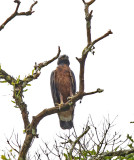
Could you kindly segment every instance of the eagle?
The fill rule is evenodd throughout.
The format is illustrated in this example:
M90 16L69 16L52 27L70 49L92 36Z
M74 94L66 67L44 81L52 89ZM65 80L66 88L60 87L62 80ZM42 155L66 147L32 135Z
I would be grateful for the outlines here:
M69 64L70 66L69 57L66 55L62 55L58 58L57 65L58 65L56 69L57 70L52 71L50 78L50 82L51 90L53 101L55 106L58 104L63 104L67 102L69 97L71 97L75 94L76 90L76 83L75 76L72 70L70 69ZM58 113L58 115L60 123L60 127L63 129L70 129L73 127L73 123L74 111L75 105L72 105L69 110Z

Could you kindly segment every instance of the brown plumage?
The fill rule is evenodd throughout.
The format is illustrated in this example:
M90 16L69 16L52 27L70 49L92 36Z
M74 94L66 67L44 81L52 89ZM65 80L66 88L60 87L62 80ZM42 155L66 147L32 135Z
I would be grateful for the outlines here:
M68 98L74 95L76 91L76 84L75 77L69 66L70 63L69 62L68 56L64 55L62 55L58 60L58 65L56 69L56 70L53 71L51 75L51 83L50 81L52 95L55 106L57 102L58 103L60 104L62 103L66 103ZM60 121L60 125L62 129L71 129L73 126L74 107L75 106L71 106L69 110L67 111L62 112L58 113L58 114Z

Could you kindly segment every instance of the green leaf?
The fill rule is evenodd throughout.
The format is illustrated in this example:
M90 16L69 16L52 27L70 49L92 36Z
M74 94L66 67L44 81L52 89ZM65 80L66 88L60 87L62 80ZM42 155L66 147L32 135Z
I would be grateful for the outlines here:
M64 157L67 159L68 158L67 154L64 153Z
M20 74L17 79L16 84L18 84L20 80Z
M11 100L12 103L15 103L15 101Z
M16 108L20 108L18 106L14 106Z
M20 89L17 94L17 96L19 96L21 91Z
M7 81L0 81L0 83L7 83Z
M130 144L127 145L132 149L133 147L132 143Z
M25 90L22 91L24 92L29 91L27 90L29 89L25 89Z
M25 128L23 131L23 134L27 133L26 132Z
M134 140L131 138L133 137L128 134L127 135L127 139L128 139L132 142L134 142Z
M11 159L7 159L5 155L1 155L1 159L4 160L9 160Z
M11 82L11 85L15 86L15 83L13 82Z
M69 102L69 106L70 106L74 103L71 102Z
M31 86L31 84L27 84L27 86Z
M118 145L114 150L115 150L116 152L119 147Z
M96 151L94 149L88 152L91 154L92 155L96 155Z
M32 70L32 76L34 73L35 69Z
M1 159L5 160L6 159L5 155L1 155Z
M80 157L74 157L74 160L76 160L80 159ZM82 160L82 159L81 158L81 160Z

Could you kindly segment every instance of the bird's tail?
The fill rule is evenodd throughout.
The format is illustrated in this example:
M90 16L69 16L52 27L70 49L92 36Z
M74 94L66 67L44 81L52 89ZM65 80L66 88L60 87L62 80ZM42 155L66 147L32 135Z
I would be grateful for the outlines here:
M60 120L60 127L63 129L71 129L73 126L73 120L68 121L64 121Z
M67 111L62 112L58 113L59 118L60 122L60 127L63 129L71 129L73 127L73 123L74 111L74 106L71 106L73 107L69 107L71 108Z

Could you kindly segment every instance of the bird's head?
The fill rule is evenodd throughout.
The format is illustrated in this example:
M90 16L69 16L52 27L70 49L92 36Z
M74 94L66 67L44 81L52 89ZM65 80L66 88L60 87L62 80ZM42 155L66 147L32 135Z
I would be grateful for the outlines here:
M57 64L60 65L65 64L69 66L70 65L69 58L67 55L61 55L58 59L58 60Z

